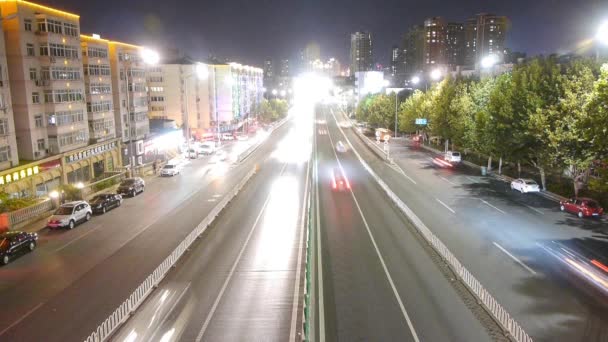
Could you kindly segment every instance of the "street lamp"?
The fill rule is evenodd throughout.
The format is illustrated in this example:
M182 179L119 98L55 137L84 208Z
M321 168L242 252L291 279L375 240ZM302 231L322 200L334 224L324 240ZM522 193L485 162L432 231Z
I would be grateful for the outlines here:
M272 95L276 96L278 93L277 89L273 89L272 91Z
M433 69L430 75L432 80L436 81L440 79L442 75L442 73L440 69Z
M605 45L608 45L608 20L605 20L600 26L596 34L596 40Z
M414 76L411 80L412 84L416 85L420 83L420 77L416 76Z
M497 56L493 54L491 54L485 57L481 60L481 64L482 68L486 69L490 69L491 68L496 64L497 64L498 60Z
M286 93L286 91L285 90L281 90L280 92L280 96L283 97L285 97Z
M190 149L190 138L191 140L190 133L189 123L188 102L188 80L195 76L199 80L206 80L209 76L209 72L205 64L200 63L196 63L193 72L189 74L184 77L184 87L185 109L185 118L184 122L186 133L186 139L187 147L186 151L187 157Z
M128 54L125 54L126 68L125 72L126 88L126 104L128 117L129 129L129 160L131 176L133 175L135 165L134 144L133 134L135 134L135 139L137 136L135 127L135 132L131 129L133 128L132 124L135 119L135 112L131 115L130 105L129 86L129 75L131 71L132 67L132 62ZM156 51L144 48L139 51L140 57L144 64L145 65L154 65L158 63L160 58L158 53ZM135 91L135 87L133 84L132 90Z

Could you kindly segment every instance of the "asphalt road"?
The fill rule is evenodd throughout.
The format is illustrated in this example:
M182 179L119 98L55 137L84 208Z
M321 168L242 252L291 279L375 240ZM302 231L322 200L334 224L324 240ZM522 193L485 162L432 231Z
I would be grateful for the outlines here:
M311 144L311 125L307 130L298 123L289 127L289 133L273 144L274 150L268 150L256 174L182 260L138 311L113 337L114 341L270 341L290 341L301 340L301 304L304 226L303 221L303 206Z
M606 262L608 251L606 223L598 220L581 220L572 215L559 212L557 204L539 195L525 194L510 190L509 184L490 177L481 177L478 170L460 167L454 169L438 167L432 160L436 156L404 140L397 140L391 144L391 154L397 165L384 163L356 135L350 128L343 128L344 133L360 154L391 188L451 250L457 257L513 316L536 341L605 341L608 337L608 317L606 292L591 279L587 279L566 263L565 255L571 252ZM332 116L327 125L338 128ZM562 256L547 252L550 250L561 250ZM339 122L344 119L337 115Z
M483 341L491 340L487 317L479 313L478 307L458 286L449 280L450 274L436 263L433 256L414 233L414 229L376 184L351 151L336 154L335 147L338 140L344 141L331 115L326 109L317 114L315 157L318 177L313 197L318 206L313 205L317 215L315 224L320 236L320 262L322 270L317 278L320 283L317 297L319 301L316 324L319 328L318 340L341 341ZM333 192L330 186L332 169L342 167L352 185L353 192Z
M255 166L256 162L274 150L278 140L285 136L291 123L287 124L278 130L254 152L252 156L239 165L230 165L226 163L208 164L205 159L196 160L185 166L181 175L148 182L144 193L134 198L126 198L122 206L92 220L70 231L42 231L38 250L16 260L7 266L0 269L0 296L2 303L0 314L0 341L81 341L93 331L161 262L206 215L220 198L236 184Z

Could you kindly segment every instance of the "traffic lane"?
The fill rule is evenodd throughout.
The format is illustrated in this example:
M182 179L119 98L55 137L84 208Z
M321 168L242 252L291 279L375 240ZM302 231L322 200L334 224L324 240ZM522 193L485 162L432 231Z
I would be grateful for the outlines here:
M284 195L295 195L301 193L301 187L291 194L277 191L277 187L283 188L286 184L283 180L289 179L299 182L302 172L302 166L290 166L283 170L283 164L275 161L262 164L260 171L238 195L184 258L180 262L174 272L169 273L159 287L130 320L118 332L112 340L122 341L131 336L137 336L132 341L158 340L170 333L171 340L194 341L201 337L204 341L223 340L242 340L245 335L251 339L288 340L296 261L295 234L287 234L277 229L294 227L272 227L273 231L265 231L265 226L269 223L275 224L277 218L268 217L276 214L274 206L284 201ZM244 250L235 272L225 289L222 289L245 243L249 246ZM299 208L291 207L294 217L282 214L281 220L298 220ZM202 328L213 310L214 314L201 335ZM266 203L267 196L276 197ZM253 233L249 241L248 237L253 228ZM277 269L277 263L283 264ZM297 207L299 203L292 203Z
M329 341L388 341L398 337L403 340L414 341L376 253L370 240L363 222L349 193L334 193L330 188L332 170L339 166L332 151L332 147L327 134L317 135L316 160L318 167L319 215L321 243L320 247L322 263L324 302L319 304L323 306L325 314L325 339ZM345 164L346 174L351 175L350 166ZM357 181L351 176L352 182Z
M605 324L594 325L593 329L586 327L590 317L603 317L603 313L588 304L591 299L557 275L553 269L554 259L549 256L533 241L523 238L524 243L511 245L498 238L507 235L511 239L518 236L510 231L519 229L521 223L512 216L506 216L482 202L471 208L470 212L463 214L468 217L460 219L438 203L433 195L418 188L378 158L351 132L345 131L350 141L356 146L357 150L374 170L441 240L447 243L449 248L457 257L534 338L558 340L565 336L577 340L582 336L589 336L605 330ZM530 273L522 264L534 270L537 274ZM508 254L517 255L515 260Z
M358 202L381 254L391 275L406 310L412 320L412 324L420 339L424 341L458 340L475 341L490 340L485 328L467 307L450 283L421 246L419 239L412 234L414 228L392 204L386 195L377 186L375 182L351 152L337 154L342 164L348 170L354 195ZM330 128L329 137L334 136L334 131ZM353 215L360 215L356 206ZM394 339L397 335L391 335L387 339ZM399 313L404 325L403 314ZM364 294L361 298L367 298Z
M52 327L53 321L58 326L66 320L80 323L76 330L83 337L93 331L143 280L205 216L217 199L208 197L213 194L224 194L236 184L254 167L255 163L274 149L275 142L271 140L261 146L251 159L231 170L227 169L216 175L217 179L157 221L144 229L132 241L125 242L118 233L107 239L95 238L98 234L91 234L62 251L62 255L53 259L58 266L54 273L48 275L45 283L31 283L27 286L17 287L7 296L15 307L12 312L7 310L2 313L6 320L3 333L0 337L9 336L29 336L40 330L35 328L39 322ZM70 276L79 263L88 263L88 258L83 256L97 249L105 249L107 245L114 245L116 249L106 257L78 277L66 287L61 278ZM30 297L39 298L39 291L48 296L28 307L22 305L17 298L22 298L21 302L28 302ZM59 336L70 335L60 327L41 331L53 331ZM145 209L132 216L142 219L151 214ZM284 135L287 130L277 130L278 137ZM121 229L121 224L110 229ZM87 240L87 249L82 243ZM41 340L39 337L28 340ZM52 340L45 336L43 340ZM56 283L62 286L55 288ZM81 314L74 317L77 311ZM91 293L97 294L91 298Z

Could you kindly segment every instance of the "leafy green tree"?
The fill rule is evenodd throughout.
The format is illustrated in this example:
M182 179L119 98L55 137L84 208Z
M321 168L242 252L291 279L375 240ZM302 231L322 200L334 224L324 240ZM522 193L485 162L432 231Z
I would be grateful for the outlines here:
M370 107L374 100L374 96L372 95L368 95L362 99L359 103L356 109L355 116L357 120L362 122L366 122L369 120L370 112L371 114Z
M454 124L457 119L458 113L454 110L455 108L452 103L456 100L457 92L457 88L455 80L448 76L437 85L432 101L432 111L430 117L429 129L433 135L440 136L445 142L447 147L450 141L455 135Z
M584 133L586 138L590 143L589 148L593 149L599 156L608 156L608 63L602 66L599 78L594 84L592 92L586 108L588 114L585 125L588 129Z
M374 96L370 106L370 111L368 119L368 122L372 125L379 127L391 129L394 125L395 106L394 101L394 96L387 95L383 94L379 94Z

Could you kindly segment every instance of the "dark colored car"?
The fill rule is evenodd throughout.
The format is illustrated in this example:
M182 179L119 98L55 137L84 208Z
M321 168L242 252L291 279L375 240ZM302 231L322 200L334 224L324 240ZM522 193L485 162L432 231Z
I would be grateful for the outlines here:
M2 264L6 265L15 257L26 251L32 251L36 248L38 236L36 233L30 233L18 231L11 231L0 234L0 256Z
M143 179L139 177L132 178L128 178L123 180L118 187L117 192L121 195L128 195L133 197L139 193L143 192L145 188L145 183Z
M107 210L121 206L122 200L122 195L113 193L109 193L107 194L99 194L94 197L89 203L94 213L106 213Z
M575 214L580 218L587 217L601 217L603 213L603 209L598 202L590 198L572 198L565 201L560 201L560 210L568 212Z

